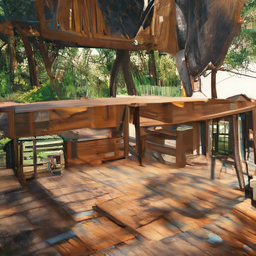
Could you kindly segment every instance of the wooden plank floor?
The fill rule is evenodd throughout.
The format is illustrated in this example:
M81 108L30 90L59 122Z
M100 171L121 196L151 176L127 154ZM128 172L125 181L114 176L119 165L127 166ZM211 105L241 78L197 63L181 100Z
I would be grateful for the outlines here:
M21 186L14 174L13 170L11 169L6 169L0 168L0 193L6 193L10 191L17 190L21 188Z
M15 245L15 255L51 255L78 256L86 255L90 256L105 255L111 256L130 255L241 255L256 255L256 223L255 208L251 208L250 201L245 199L243 192L239 192L235 172L222 173L218 180L210 181L210 166L188 166L178 169L165 165L154 163L144 166L140 166L135 162L122 160L96 166L81 166L68 169L60 176L43 177L21 190L0 194L0 243L6 252L10 248L10 244ZM12 243L8 242L11 237Z
M243 207L245 214L251 206L244 198L243 193L237 189L238 185L236 179L235 172L221 173L220 180L210 181L210 175L209 166L190 166L180 169L176 169L156 163L144 167L138 166L136 162L120 161L95 167L88 167L82 166L66 170L62 177L43 178L38 181L48 192L57 203L74 217L77 223L72 229L76 234L78 239L95 253L103 253L107 255L217 255L256 255L256 232L250 220L236 213L236 208ZM66 249L66 253L63 252L63 244L71 242L65 241L55 246L64 255L74 255L72 251Z

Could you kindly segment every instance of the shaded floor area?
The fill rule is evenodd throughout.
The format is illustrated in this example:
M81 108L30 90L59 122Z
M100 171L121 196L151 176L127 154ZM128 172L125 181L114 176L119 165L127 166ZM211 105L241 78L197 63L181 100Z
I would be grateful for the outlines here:
M132 161L122 160L95 166L82 166L69 168L60 176L43 177L31 184L26 189L0 194L0 242L4 250L16 249L17 255L107 255L111 256L130 255L256 255L256 210L250 204L250 200L244 198L244 193L238 190L238 186L235 171L222 172L214 182L210 180L209 166L203 165L188 166L178 169L157 163L141 166Z

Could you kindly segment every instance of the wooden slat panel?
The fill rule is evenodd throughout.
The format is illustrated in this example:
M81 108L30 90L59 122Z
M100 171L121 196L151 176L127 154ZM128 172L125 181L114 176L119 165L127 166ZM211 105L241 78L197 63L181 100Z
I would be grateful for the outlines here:
M152 150L163 153L164 154L175 156L176 156L176 150L173 148L163 145L148 141L146 141L146 147L147 149Z
M110 138L108 139L102 139L89 141L79 142L77 144L77 157L82 160L86 162L89 162L97 160L102 160L115 159L120 158L124 156L124 151L123 153L124 148L123 139L121 138L115 139L117 138Z

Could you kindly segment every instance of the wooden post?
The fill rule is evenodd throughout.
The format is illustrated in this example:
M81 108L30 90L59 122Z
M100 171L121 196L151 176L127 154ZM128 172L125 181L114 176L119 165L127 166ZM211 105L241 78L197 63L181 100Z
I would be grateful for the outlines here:
M212 70L211 79L211 91L212 99L218 98L217 97L216 82L216 76L217 72L216 70Z
M212 120L206 120L206 154L207 158L210 158L212 154L212 135L211 131L212 127Z
M206 157L207 153L207 143L208 141L207 137L208 135L207 130L207 126L208 122L206 121L201 121L200 124L200 131L201 143L202 151L202 155L205 155Z
M19 179L19 156L18 151L19 153L18 146L18 139L14 138L13 140L14 160L14 170L15 174Z
M129 125L130 115L130 111L129 106L126 106L125 113L124 124L123 129L124 145L124 157L127 158L128 158L129 150Z
M177 132L176 147L176 163L177 167L185 167L186 163L186 141L185 143L184 138L185 132L183 131L179 131Z
M239 119L239 115L233 115L232 121L233 131L233 152L235 163L235 167L238 180L240 189L243 190L244 190L245 186L245 183L243 175L242 164L241 156L240 151L240 128Z
M255 107L252 111L252 115L253 129L253 140L254 156L254 162L256 165L256 109Z
M33 158L34 172L34 179L38 178L37 177L37 159L36 144L36 138L37 137L33 138Z
M19 179L19 156L18 151L19 153L18 146L18 139L16 139L15 119L15 109L14 109L7 111L8 115L8 137L13 139L13 145L14 163L14 170L15 174Z
M245 119L243 121L243 137L244 149L243 147L244 153L244 159L243 159L245 163L246 167L246 171L248 178L249 176L248 160L249 156L249 120L248 116L249 118L249 113L247 113L249 112L245 113Z
M199 143L200 145L199 141L200 137L199 136L199 125L196 121L194 124L193 122L193 155L199 155Z
M8 117L8 137L14 139L16 138L15 122L15 109L14 109L7 111Z
M134 113L134 121L136 136L136 144L138 159L140 165L142 165L142 144L141 139L140 122L140 108L138 107L136 107Z
M19 179L22 184L24 184L23 168L23 141L19 141Z
M19 26L16 26L17 30L22 40L25 47L25 50L28 57L28 61L29 67L30 77L31 87L35 86L37 87L39 86L38 73L37 75L35 56L34 58L33 50L32 48L29 40L28 37L27 37Z

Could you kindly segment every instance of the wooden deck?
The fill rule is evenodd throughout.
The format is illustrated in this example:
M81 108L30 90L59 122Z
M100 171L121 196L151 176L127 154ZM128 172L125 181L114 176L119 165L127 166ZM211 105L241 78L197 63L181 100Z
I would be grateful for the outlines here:
M210 181L210 168L206 165L188 166L178 169L157 163L140 166L135 162L128 160L123 160L98 166L83 166L67 169L62 176L53 176L40 178L25 189L19 191L0 194L0 231L8 230L8 239L0 235L0 243L7 252L11 241L16 245L12 248L19 250L22 246L23 253L14 255L39 255L44 252L63 255L156 255L256 255L256 240L256 209L250 205L250 201L245 199L243 192L239 191L234 169L220 175L218 180ZM23 244L18 244L16 237L23 237ZM23 247L26 242L28 247Z

